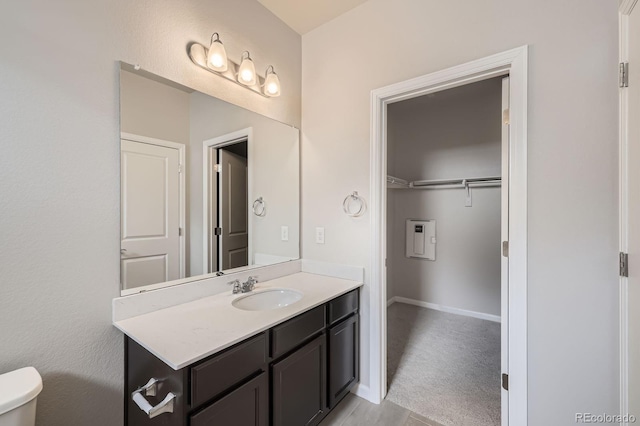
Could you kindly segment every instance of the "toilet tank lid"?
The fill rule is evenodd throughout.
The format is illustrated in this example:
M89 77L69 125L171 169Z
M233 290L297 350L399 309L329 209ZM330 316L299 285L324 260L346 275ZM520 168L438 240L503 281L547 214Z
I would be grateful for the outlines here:
M35 368L31 367L27 367L0 375L0 415L12 410L27 403L38 396L43 387L41 377Z

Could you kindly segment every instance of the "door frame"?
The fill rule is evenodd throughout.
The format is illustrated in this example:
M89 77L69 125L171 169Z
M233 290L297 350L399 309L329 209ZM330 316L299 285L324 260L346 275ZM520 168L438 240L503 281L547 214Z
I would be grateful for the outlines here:
M247 182L248 206L252 205L251 201L253 177L252 168L252 159L253 127L248 127L203 141L203 166L203 193L203 274L214 273L218 271L208 271L209 267L209 236L210 231L208 213L209 215L209 178L210 180L209 165L210 159L209 155L210 149L218 149L241 141L246 139L247 143ZM248 212L248 222L247 224L249 232L248 243L248 249L249 253L248 264L251 265L253 261L253 245L250 231L253 225L253 216L252 212ZM220 258L220 252L217 257Z
M360 390L371 402L380 403L386 394L386 329L387 325L386 310L387 306L386 277L386 208L387 141L386 136L387 105L419 96L503 75L510 75L509 179L509 253L508 348L509 370L508 419L504 419L502 424L527 425L528 396L527 357L527 127L528 45L517 48L371 91L371 138L370 145L371 163L370 178L371 238L369 296L369 327L370 373L369 389Z
M179 237L180 249L180 279L186 278L186 184L185 180L186 168L185 157L186 159L186 144L163 140L125 132L121 132L121 139L169 148L177 149L179 154L179 226L181 230ZM139 292L141 288L135 288L136 292L127 293L123 290L122 295L130 294ZM146 289L148 286L144 286Z
M629 230L628 213L628 202L629 198L628 185L628 126L629 122L628 111L628 90L619 87L619 252L628 254L628 234ZM628 363L629 359L628 348L628 277L619 276L619 304L620 316L619 321L620 361L620 387L619 394L621 415L629 412ZM629 56L629 16L639 0L623 0L619 7L619 55L620 63L628 62Z

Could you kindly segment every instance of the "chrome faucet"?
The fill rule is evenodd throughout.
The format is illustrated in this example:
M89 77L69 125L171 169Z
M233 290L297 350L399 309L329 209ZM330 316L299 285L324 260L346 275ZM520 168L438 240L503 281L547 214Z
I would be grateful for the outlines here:
M241 292L242 286L239 280L237 279L234 280L228 283L228 285L233 285L232 294L237 294Z
M242 283L241 288L242 293L250 292L254 289L255 285L258 281L257 277L253 276L249 276L247 282Z

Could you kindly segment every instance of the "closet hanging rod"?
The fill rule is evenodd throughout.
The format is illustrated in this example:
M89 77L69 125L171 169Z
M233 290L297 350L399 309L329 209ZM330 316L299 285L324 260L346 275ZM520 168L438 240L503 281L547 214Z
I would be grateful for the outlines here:
M455 184L450 184L436 185L422 186L410 187L410 189L417 190L434 190L457 189L463 189L467 187L460 183ZM471 188L471 189L476 188L501 187L501 181L487 181L483 182L468 183L468 187Z
M493 177L482 177L470 178L450 179L428 180L423 180L415 181L411 182L410 186L413 187L443 186L444 185L463 185L466 183L470 184L479 183L484 183L488 184L501 182L501 176L495 176Z
M389 175L387 175L387 184L397 185L403 187L407 187L407 189L410 185L410 183L406 180Z

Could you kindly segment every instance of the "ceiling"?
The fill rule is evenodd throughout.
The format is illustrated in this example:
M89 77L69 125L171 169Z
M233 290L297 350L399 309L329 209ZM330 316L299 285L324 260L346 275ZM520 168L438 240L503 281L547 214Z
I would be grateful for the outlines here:
M351 9L365 2L367 0L257 0L264 6L298 33L302 35L331 20Z

